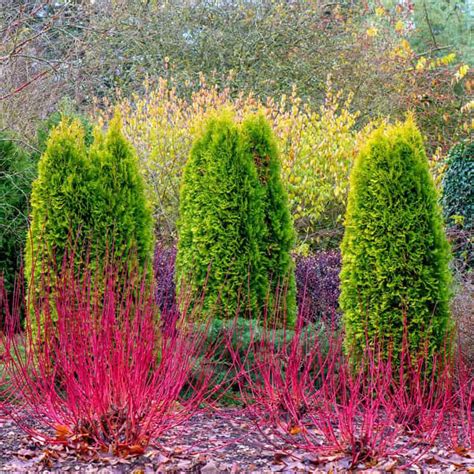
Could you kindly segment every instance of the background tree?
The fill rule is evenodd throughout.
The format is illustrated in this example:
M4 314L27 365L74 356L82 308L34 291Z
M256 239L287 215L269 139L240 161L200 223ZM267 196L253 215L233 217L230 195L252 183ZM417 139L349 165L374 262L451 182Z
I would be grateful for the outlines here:
M371 341L377 339L393 345L394 356L399 355L402 345L405 317L408 340L412 351L422 350L426 342L430 353L449 347L452 323L449 311L450 275L448 268L449 248L443 229L442 215L437 202L437 195L429 170L421 135L410 117L406 122L380 128L375 131L360 152L352 172L342 251L341 289L340 304L343 311L346 334L345 344L348 351L358 355L366 346L366 335Z
M236 0L221 2L187 0L179 2L120 2L95 2L88 25L88 35L81 44L84 54L77 71L82 97L113 97L118 87L126 97L143 88L143 80L157 81L160 77L172 80L180 96L187 98L200 87L202 79L221 90L228 88L233 96L249 91L265 102L267 96L276 98L291 94L294 86L301 98L315 108L324 102L327 75L331 75L336 89L354 93L353 108L364 112L358 119L358 127L370 119L385 115L400 117L409 109L416 109L420 126L428 138L427 146L431 155L440 146L445 153L466 116L460 109L468 94L466 77L461 81L453 81L460 64L460 58L456 58L457 45L436 51L431 48L421 51L414 46L414 11L410 2L398 2L382 7L374 2L346 2L270 1ZM450 56L450 61L440 59Z
M83 36L89 20L91 11L89 2L59 2L27 0L1 0L0 5L0 102L0 130L7 128L28 144L35 146L37 128L40 122L53 112L64 97L79 103L83 101L77 93L76 71L81 64L81 51Z
M64 95L76 103L84 111L89 110L94 97L113 98L119 88L127 97L143 89L144 80L173 79L180 95L188 98L200 85L202 78L221 89L229 88L230 93L251 92L261 99L291 94L293 86L297 87L299 95L314 106L320 105L324 99L326 77L331 73L336 89L354 93L354 108L365 113L358 118L361 125L380 115L401 116L408 109L417 109L420 126L429 139L427 145L430 154L440 147L444 153L459 136L459 126L467 122L461 108L472 89L472 76L469 72L470 5L467 0L455 2L424 0L412 2L348 2L344 0L333 2L235 0L223 2L185 0L177 2L110 1L80 2L16 1L0 11L0 19L6 27L1 31L0 61L1 95L6 98L0 101L0 130L6 124L19 123L18 131L31 138L36 128L35 122L50 113ZM438 48L432 46L426 34L426 10L431 25L435 24ZM443 133L433 133L433 120ZM463 81L453 80L460 70ZM450 56L449 64L441 60Z
M474 7L470 0L458 0L454 1L444 0L414 0L413 5L414 31L413 29L411 42L418 53L423 53L430 49L439 54L447 50L456 51L461 60L468 64L474 64L474 49L472 38L474 31L474 25L472 19L474 12Z

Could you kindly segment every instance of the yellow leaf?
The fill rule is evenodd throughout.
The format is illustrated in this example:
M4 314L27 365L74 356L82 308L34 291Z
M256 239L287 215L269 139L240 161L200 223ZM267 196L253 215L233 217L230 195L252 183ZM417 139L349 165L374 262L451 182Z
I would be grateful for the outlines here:
M383 8L379 6L375 10L377 16L382 16L386 13L385 12L384 8Z
M412 51L411 47L409 43L406 39L403 39L401 42L401 46L406 52L410 52Z
M424 57L422 56L418 61L416 65L416 69L417 71L421 71L425 68L427 61L426 57Z
M450 54L443 56L441 59L442 64L447 65L453 62L456 58L456 54L454 53L450 53Z
M395 26L395 31L397 31L399 33L403 31L404 27L404 25L402 21L400 20L398 20Z
M371 37L375 37L378 33L378 29L375 27L369 27L366 32L367 36Z
M462 79L468 72L469 70L469 66L466 64L462 64L464 65L461 65L455 75L455 76L458 81Z

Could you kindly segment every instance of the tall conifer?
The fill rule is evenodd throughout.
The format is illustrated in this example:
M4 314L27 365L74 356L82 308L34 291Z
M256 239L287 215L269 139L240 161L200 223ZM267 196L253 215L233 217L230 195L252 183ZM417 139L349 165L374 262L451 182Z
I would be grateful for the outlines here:
M431 354L449 345L452 326L449 310L450 274L448 269L449 247L444 233L441 214L433 181L430 173L421 135L411 117L406 122L380 128L375 131L360 152L352 171L342 251L341 294L340 298L346 332L346 349L354 354L360 353L366 346L366 336L370 341L381 340L392 346L395 356L401 352L406 317L407 338L412 351L423 350L427 344Z

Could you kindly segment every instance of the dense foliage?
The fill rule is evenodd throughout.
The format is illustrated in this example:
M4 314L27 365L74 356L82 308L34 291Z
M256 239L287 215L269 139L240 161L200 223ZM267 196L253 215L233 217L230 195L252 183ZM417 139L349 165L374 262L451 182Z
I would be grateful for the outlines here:
M450 343L452 324L449 312L450 276L448 268L449 248L443 229L442 219L433 182L429 172L422 138L411 117L405 122L377 129L360 152L351 175L351 184L342 251L341 291L340 302L344 315L346 334L345 346L348 351L360 354L366 344L366 340L383 339L387 346L392 345L394 354L398 355L403 346L404 328L412 351L423 350L425 343L430 353L441 350Z
M19 139L5 133L0 133L0 194L2 204L0 208L0 261L6 284L7 291L11 291L13 280L19 272L26 240L26 232L28 227L29 203L32 183L36 177L39 158L45 152L50 131L58 125L64 115L77 118L81 121L84 128L86 145L90 145L93 139L92 134L92 126L85 117L78 115L73 110L64 110L64 112L54 112L39 124L33 144L27 147Z
M431 465L439 444L456 452L456 465L465 465L474 445L474 379L471 368L473 322L472 270L474 263L474 160L472 0L384 0L327 2L302 0L127 0L61 1L11 0L0 12L0 412L41 444L61 445L30 461L57 468L73 450L83 458L141 456L149 444L174 441L165 434L203 407L237 402L271 444L333 462L350 470L367 468L404 470L415 461ZM151 463L183 465L182 460L149 455ZM25 254L25 280L12 283ZM291 465L276 452L276 462ZM212 461L201 470L217 470Z
M96 259L105 257L106 252L113 252L114 256L125 261L130 261L131 253L135 253L142 268L151 261L153 250L153 223L150 209L145 196L144 182L138 167L138 161L134 150L122 134L120 117L116 116L111 122L106 134L96 133L94 145L90 148L90 160L93 176L93 188L89 192L90 198L95 200L91 217L92 221L92 257Z
M287 202L287 197L281 181L277 145L270 126L263 115L248 116L239 127L229 113L224 111L209 120L201 136L196 141L185 169L181 191L181 205L176 279L179 293L188 281L195 292L203 292L203 313L226 312L220 317L231 318L238 312L251 313L258 316L264 307L271 307L275 318L281 320L287 318L292 325L296 316L296 290L294 276L294 265L290 254L294 241L294 232Z
M200 313L204 316L211 314L223 318L233 318L238 311L248 311L257 312L259 303L265 294L265 282L260 271L261 261L258 237L262 232L262 208L257 173L251 157L243 147L240 130L230 115L225 112L209 119L203 132L196 140L185 168L181 188L178 251L176 261L176 280L178 294L192 292L192 301L199 301L202 295Z
M37 179L33 183L31 201L31 222L25 248L25 268L26 282L34 288L38 287L40 280L53 278L56 270L61 267L64 256L69 244L78 250L78 261L84 248L84 238L91 230L91 218L93 211L93 203L94 189L92 181L91 168L84 138L84 130L79 121L64 118L51 133L44 153L40 159Z
M227 89L220 91L203 83L188 101L179 97L169 81L160 81L157 87L146 86L145 95L122 100L117 104L122 116L124 133L136 148L147 187L148 196L152 205L156 232L161 239L171 243L176 237L176 226L179 204L179 182L192 145L192 138L196 130L200 129L208 112L225 107L232 108L239 118L260 111L267 117L274 131L280 152L282 180L287 193L300 246L314 248L337 246L342 238L342 218L346 204L349 172L358 147L372 126L357 132L356 123L360 113L351 111L351 97L344 98L341 92L335 93L330 82L326 83L325 100L319 111L312 110L295 92L278 102L269 99L265 102L258 101L251 95L240 94L237 98L232 97ZM107 106L99 115L99 124L106 124L115 113L116 106Z
M268 281L268 289L258 307L270 306L278 319L286 319L291 326L296 319L296 291L294 265L291 254L295 239L295 234L291 215L289 211L287 194L281 179L280 162L276 139L268 122L263 114L245 117L242 126L242 132L244 147L256 166L258 178L263 222L261 234L257 236L261 258L260 271L264 280Z
M469 142L462 142L456 145L451 149L447 159L447 169L444 175L442 183L443 189L442 202L444 214L453 242L453 249L458 259L465 263L468 268L472 268L474 264L474 234L474 141Z
M14 279L20 268L28 224L28 203L31 183L35 175L35 164L27 152L18 146L16 142L2 132L0 136L0 266L8 293L12 291Z
M54 287L56 277L63 265L64 257L74 255L76 267L83 271L84 265L101 270L112 258L116 261L132 261L133 256L137 256L140 269L151 261L153 245L153 227L151 214L145 197L143 179L140 174L136 157L131 146L121 134L119 117L112 122L106 134L97 131L93 145L88 149L84 127L78 119L63 117L57 126L51 131L44 154L40 157L38 177L33 184L31 203L31 223L25 250L25 276L30 287L35 293L46 280ZM37 318L32 318L33 328L37 325Z
M82 125L84 132L84 140L87 147L88 147L92 144L94 139L93 134L93 127L90 121L83 115L78 113L72 109L70 105L67 103L65 104L61 104L61 107L56 111L50 114L46 119L41 121L36 132L36 141L33 154L39 158L44 152L46 148L50 133L61 121L65 117L78 120Z

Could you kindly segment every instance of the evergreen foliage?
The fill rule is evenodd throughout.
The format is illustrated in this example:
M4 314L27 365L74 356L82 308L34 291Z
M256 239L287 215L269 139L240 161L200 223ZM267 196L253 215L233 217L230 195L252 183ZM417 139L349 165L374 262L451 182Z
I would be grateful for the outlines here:
M31 157L21 148L6 133L0 133L0 274L4 277L5 287L8 292L12 291L15 277L20 268L23 248L25 243L28 224L28 203L31 186L35 173L35 164Z
M38 315L34 315L34 296L40 294L45 285L54 287L56 277L63 264L63 259L67 253L74 252L75 264L80 265L86 256L87 244L86 237L90 235L92 208L91 195L92 181L91 166L88 159L83 127L78 120L65 117L51 132L47 141L46 148L38 163L38 175L32 186L30 225L25 246L25 278L29 287L30 299L30 325L34 334L38 329Z
M429 352L436 352L449 345L452 326L449 310L450 276L448 268L449 248L442 226L442 218L433 181L430 175L421 135L411 117L405 122L377 129L361 150L351 174L349 199L345 223L345 233L342 245L342 260L340 305L343 311L346 334L345 348L357 357L366 345L366 338L381 340L392 345L395 357L400 353L403 339L405 316L408 341L413 351L421 350L427 342Z
M285 318L291 326L296 318L296 291L294 263L291 256L291 252L295 241L295 233L288 205L288 198L281 179L280 160L276 140L269 124L263 114L248 116L242 124L242 133L246 148L256 166L258 177L260 182L263 211L263 232L258 236L261 259L260 271L263 281L268 280L269 284L268 292L261 304L262 309L267 303L279 320Z
M70 112L64 114L60 112L54 112L45 120L41 122L38 128L35 143L31 146L32 151L20 147L12 137L11 134L5 133L0 134L0 203L0 260L0 271L3 273L7 291L12 289L13 281L20 268L23 252L25 245L28 226L29 205L32 183L37 175L38 163L39 159L46 149L49 134L60 122L64 116L80 120L85 132L85 142L88 147L92 142L92 126L85 118Z
M67 117L71 120L76 119L81 123L84 131L84 140L87 147L91 146L93 142L93 128L90 122L82 115L75 112L68 107L64 107L65 110L60 111L56 111L50 114L46 119L42 121L38 127L36 137L37 145L36 143L37 150L36 154L38 158L43 154L46 149L49 136L52 130L59 125L62 120Z
M467 264L468 268L472 268L474 261L473 239L474 225L474 141L469 142L462 142L454 146L450 151L447 161L447 169L443 178L443 191L442 202L445 219L449 228L453 230L454 238L458 241L455 250L455 255Z
M90 150L90 156L93 167L94 195L92 225L93 230L92 251L94 259L103 259L107 252L113 252L114 256L125 261L130 261L131 255L136 253L141 268L151 261L153 254L153 224L151 211L145 196L145 185L139 169L137 156L133 148L121 132L121 117L117 114L110 123L108 130L105 135L98 131L95 136L94 144Z
M45 277L46 282L54 286L57 273L62 266L65 255L72 254L78 271L86 264L94 269L109 262L112 255L116 264L122 259L135 265L135 254L141 269L151 260L153 245L153 227L151 213L145 198L143 179L140 174L135 153L121 133L119 117L114 118L106 134L96 130L93 146L88 149L84 126L78 119L64 117L51 132L45 150L39 161L38 178L34 181L31 198L31 223L25 251L25 275L34 292L39 292ZM36 321L32 317L32 326L35 331Z
M178 224L179 241L176 262L176 279L178 296L183 292L194 301L198 301L202 318L212 315L223 319L233 318L237 311L256 311L265 284L259 271L261 262L257 236L262 234L262 210L257 173L251 158L242 145L241 134L231 115L225 112L210 118L206 124L202 134L196 139L185 167L180 194L180 216Z

